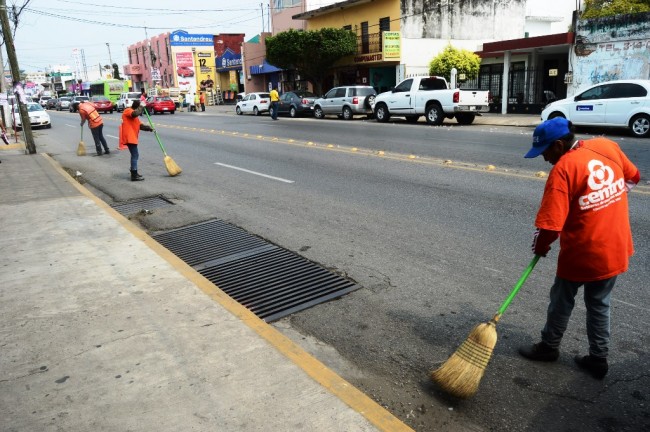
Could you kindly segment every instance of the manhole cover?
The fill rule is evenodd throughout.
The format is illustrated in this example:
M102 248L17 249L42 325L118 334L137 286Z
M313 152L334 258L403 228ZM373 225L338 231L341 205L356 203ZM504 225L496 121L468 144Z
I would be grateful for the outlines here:
M124 215L128 215L132 214L137 213L143 210L149 210L162 207L173 205L173 203L159 196L150 197L139 200L121 204L117 204L110 206L115 210Z

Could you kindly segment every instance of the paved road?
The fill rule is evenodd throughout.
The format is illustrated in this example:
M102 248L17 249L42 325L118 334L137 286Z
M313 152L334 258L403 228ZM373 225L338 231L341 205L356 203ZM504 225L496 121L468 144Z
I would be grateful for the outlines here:
M74 156L78 130L76 116L54 113L55 128L41 133L42 148L106 194L106 199L122 200L163 193L179 204L140 219L142 225L155 231L218 216L356 280L365 288L339 300L304 311L276 324L377 400L418 430L639 430L650 427L647 411L649 381L646 325L650 323L648 294L649 194L647 187L638 189L631 198L632 223L638 250L629 273L619 281L614 308L612 372L604 383L594 381L574 368L571 355L586 350L583 306L577 308L558 364L538 366L516 356L516 346L536 340L543 320L556 254L542 261L500 325L500 340L478 396L462 403L447 397L429 384L426 372L453 352L473 325L490 317L530 259L529 245L532 223L544 183L533 172L549 169L541 160L528 161L520 158L530 140L531 129L476 125L470 127L391 124L382 125L358 120L352 122L256 118L229 114L157 116L158 129L170 153L185 171L178 179L166 177L153 136L143 136L141 171L148 180L135 184L126 181L128 158L124 153L102 158ZM617 138L643 171L647 173L649 141ZM108 116L106 135L116 128L118 116Z

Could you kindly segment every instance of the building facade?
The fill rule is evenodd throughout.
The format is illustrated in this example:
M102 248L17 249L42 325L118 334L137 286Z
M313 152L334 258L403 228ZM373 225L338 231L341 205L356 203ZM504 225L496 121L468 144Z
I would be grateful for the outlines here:
M371 85L379 92L387 90L395 85L401 60L400 11L400 0L347 0L294 15L292 19L306 21L307 30L317 30L328 27L348 29L357 35L357 49L355 54L339 60L332 70L332 74L324 84L323 90L340 85Z
M152 88L157 85L164 88L173 87L175 82L175 75L172 62L171 54L170 33L164 33L159 35L132 45L128 46L128 64L123 66L123 73L131 79L133 91L146 90Z

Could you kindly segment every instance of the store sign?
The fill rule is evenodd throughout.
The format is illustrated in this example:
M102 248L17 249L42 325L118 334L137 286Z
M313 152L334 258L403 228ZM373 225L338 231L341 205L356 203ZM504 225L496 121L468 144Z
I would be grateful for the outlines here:
M178 30L170 34L170 46L214 46L213 40L214 36L211 34L190 34L185 31Z
M216 61L217 71L223 72L235 69L238 69L242 67L242 59L241 54L237 54L233 52L230 48L226 48L222 56L218 56Z
M400 60L401 56L401 36L399 32L384 31L382 35L382 43L383 45L382 49L384 60Z
M161 77L160 70L159 68L151 68L151 77L152 81L161 81Z
M382 53L377 53L373 54L370 54L354 56L353 61L358 64L359 63L370 63L382 61L383 58Z

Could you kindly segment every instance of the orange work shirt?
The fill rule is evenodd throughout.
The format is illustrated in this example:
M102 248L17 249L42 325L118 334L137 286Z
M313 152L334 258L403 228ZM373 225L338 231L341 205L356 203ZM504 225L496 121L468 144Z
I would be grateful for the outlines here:
M95 108L91 103L87 102L83 102L79 104L79 114L83 120L87 120L90 128L95 128L103 124L103 120Z
M200 103L205 103L205 98L204 94L201 93L200 96Z
M137 116L133 118L131 114L135 111L130 107L124 110L122 114L122 118L121 133L120 141L126 144L138 144L138 139L140 128L141 121Z
M574 148L563 155L549 173L541 203L535 222L538 228L560 232L560 248L557 271L557 276L571 281L586 282L607 279L627 271L630 257L634 253L629 217L626 181L636 177L638 170L614 142L603 137L578 142Z

